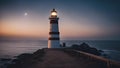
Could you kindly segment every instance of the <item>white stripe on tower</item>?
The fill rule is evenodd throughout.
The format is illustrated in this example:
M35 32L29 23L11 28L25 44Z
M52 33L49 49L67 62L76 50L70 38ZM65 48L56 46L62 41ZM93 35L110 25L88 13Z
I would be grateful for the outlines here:
M48 41L48 48L60 48L60 44L59 31L58 20L60 19L57 17L57 13L54 8L51 12L51 15L49 19L50 19L50 29Z

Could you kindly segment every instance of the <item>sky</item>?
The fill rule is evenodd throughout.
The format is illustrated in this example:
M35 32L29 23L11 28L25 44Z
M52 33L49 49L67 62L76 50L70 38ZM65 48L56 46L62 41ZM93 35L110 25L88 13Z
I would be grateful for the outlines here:
M120 40L120 1L118 0L0 0L0 36L9 37L33 37L43 39L47 39L50 27L49 19L50 15L50 11L54 8L57 10L59 19L59 24L60 38L63 39L77 39L84 40L82 39L89 40L95 40L93 39L100 40Z

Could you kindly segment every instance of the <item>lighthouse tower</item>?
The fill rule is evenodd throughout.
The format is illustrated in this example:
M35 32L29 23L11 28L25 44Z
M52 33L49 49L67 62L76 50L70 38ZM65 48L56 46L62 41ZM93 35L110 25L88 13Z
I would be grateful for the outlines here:
M49 17L50 23L50 29L48 41L48 48L60 48L60 44L59 31L58 21L59 19L57 16L57 12L54 8L51 12L51 16Z

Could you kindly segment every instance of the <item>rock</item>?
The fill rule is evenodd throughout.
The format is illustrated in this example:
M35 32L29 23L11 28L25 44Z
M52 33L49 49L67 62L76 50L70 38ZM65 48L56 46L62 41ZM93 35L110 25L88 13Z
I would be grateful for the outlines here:
M33 53L34 55L39 54L43 54L44 53L44 49L40 49Z
M80 46L80 50L87 52L90 50L90 46L88 44L84 43L83 42Z
M77 50L79 49L79 45L75 44L74 44L70 47Z
M13 59L9 58L1 58L0 60L3 61L9 61Z
M24 53L16 57L19 59L24 59L28 58L32 56L33 55L28 53Z
M90 50L88 52L95 55L101 55L101 53L95 48L90 48Z
M82 51L96 55L101 55L101 53L99 52L100 51L95 48L90 47L88 44L84 43L83 43L79 45L75 44L74 44L70 47L73 49Z
M18 59L14 59L13 58L12 63L15 63L19 61Z
M84 43L83 43L79 46L82 48L90 48L90 46L88 44Z

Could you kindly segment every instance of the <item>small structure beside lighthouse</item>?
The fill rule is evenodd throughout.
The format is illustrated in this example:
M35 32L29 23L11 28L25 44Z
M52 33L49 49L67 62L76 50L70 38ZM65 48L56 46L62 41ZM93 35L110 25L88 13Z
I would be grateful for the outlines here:
M48 41L48 48L60 48L60 42L59 33L60 35L58 23L59 18L57 16L57 12L54 8L51 12L51 16L49 17L50 23L50 29Z

